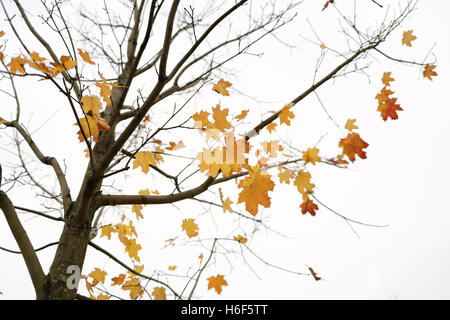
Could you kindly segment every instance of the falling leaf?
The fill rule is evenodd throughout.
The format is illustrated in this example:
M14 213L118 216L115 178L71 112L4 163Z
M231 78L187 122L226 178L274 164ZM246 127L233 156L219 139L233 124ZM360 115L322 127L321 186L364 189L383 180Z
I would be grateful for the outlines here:
M384 72L383 75L382 79L382 83L386 86L390 86L390 82L395 80L395 79L391 77L391 72Z
M243 244L246 244L248 240L248 239L242 236L243 235L237 235L239 236L234 236L233 239Z
M304 152L303 153L303 158L302 158L305 162L306 163L312 163L314 166L316 162L321 162L321 158L317 155L319 151L319 149L317 148L309 148Z
M182 230L186 232L187 236L190 238L197 236L198 234L199 227L198 226L194 221L194 219L184 219L182 223Z
M343 148L342 153L343 155L347 155L350 161L354 162L355 160L355 155L357 155L362 159L366 159L366 152L362 150L370 145L364 141L360 136L358 133L349 133L346 138L341 139L339 143L339 147Z
M249 111L248 109L246 110L242 110L242 111L239 115L235 116L235 120L236 119L239 121L243 120L247 115Z
M164 287L155 287L152 292L152 296L154 297L154 300L167 300L166 295L166 291Z
M388 100L378 105L378 107L377 111L379 111L384 121L386 121L388 117L389 117L394 120L394 119L398 119L397 111L402 111L403 109L399 106L401 105L396 104L397 98L389 98Z
M92 279L93 277L92 285L94 286L98 283L104 283L105 279L105 275L106 277L107 273L98 268L95 268L89 275Z
M223 132L227 129L231 129L231 124L226 118L228 114L229 109L227 108L226 108L222 110L220 105L218 103L215 108L212 108L213 114L212 116L215 121L214 125L214 129L215 128Z
M92 65L96 64L94 63L96 62L93 62L90 58L90 56L88 52L81 50L83 49L78 48L78 53L82 58L84 61Z
M436 66L434 65L426 64L423 71L423 77L425 78L429 78L427 79L432 80L431 76L437 76L438 74L434 71L433 70Z
M245 202L246 210L254 216L258 213L258 205L261 205L267 208L270 207L271 203L270 197L268 196L268 192L273 190L275 183L271 180L271 176L264 171L260 171L259 166L255 166L249 169L249 175L239 182L238 187L243 189L239 194L238 203Z
M227 89L229 87L233 85L229 82L224 80L225 79L220 79L217 84L214 85L212 89L214 91L225 96L229 96L229 93Z
M112 286L119 285L120 285L124 282L126 275L124 274L119 274L119 276L118 277L114 277L110 280L112 280Z
M289 109L295 104L292 103L288 103L290 104L285 105L280 112L280 113L278 116L280 120L280 124L284 124L283 123L289 126L290 124L290 119L294 118L295 117L294 113Z
M408 30L410 31L404 31L403 33L402 44L406 45L410 47L412 46L411 43L411 41L413 41L418 38L412 34L413 30Z
M219 274L215 277L212 276L207 279L208 281L208 290L214 288L219 295L222 291L222 286L227 286L228 284L224 278L224 276Z
M355 129L358 129L358 126L355 125L356 119L348 119L346 123L345 128L346 129L351 132Z

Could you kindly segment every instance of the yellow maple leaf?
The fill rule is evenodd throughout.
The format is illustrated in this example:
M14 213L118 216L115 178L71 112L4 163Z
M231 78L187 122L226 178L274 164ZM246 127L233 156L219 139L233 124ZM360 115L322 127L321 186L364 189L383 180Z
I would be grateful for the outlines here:
M114 226L109 225L101 227L101 235L100 237L106 236L108 239L109 241L111 238L111 233L117 233L118 231Z
M358 126L355 125L356 119L348 119L346 123L345 128L346 129L351 132L355 129L358 129Z
M98 121L94 118L88 115L86 117L79 119L81 126L81 128L88 139L91 135L93 139L96 143L98 140L99 131L97 123ZM80 142L84 142L84 138L80 130L79 132L78 130L78 137ZM76 122L75 125L79 125Z
M157 165L157 161L162 159L161 157L150 151L143 151L135 154L135 159L133 163L133 169L134 169L140 166L142 171L146 174L148 173L150 164L151 165L155 166Z
M212 108L213 114L212 116L215 121L214 126L214 128L219 130L223 132L227 129L231 129L231 124L226 118L228 114L229 109L227 108L226 108L222 110L220 105L218 103L215 108Z
M391 72L384 72L383 75L382 79L382 83L386 86L390 86L390 82L393 81L395 81L395 79L391 77Z
M224 214L227 211L232 212L231 204L234 203L230 200L231 199L227 197L222 203L222 207Z
M92 116L96 116L99 117L100 115L100 111L102 108L102 104L99 97L94 95L90 95L92 96L83 96L80 101L82 103L82 107L84 112L87 113L91 112Z
M187 236L190 238L197 236L198 234L199 227L198 226L194 221L194 219L184 219L182 223L182 230L186 232Z
M124 283L122 287L123 290L129 290L130 292L130 298L134 300L143 295L144 291L141 286L139 278L133 277L133 278Z
M152 296L154 297L154 300L167 300L166 295L166 291L164 287L155 287L152 292Z
M10 63L6 65L10 68L10 72L13 74L22 73L20 74L25 74L24 64L27 63L27 59L19 56L17 57L11 58Z
M275 126L276 128L277 124L273 122L271 123L270 124L266 126L266 129L270 132L268 133L272 133L272 131L275 131Z
M205 127L210 122L208 118L210 114L210 113L205 111L202 111L198 112L191 116L194 121L194 127L200 129Z
M62 64L66 70L69 70L73 68L77 65L77 61L73 60L68 56L61 56L60 60Z
M34 51L29 54L32 59L39 62L42 62L46 60L46 58L44 58L40 57L39 53L38 53Z
M270 176L264 171L260 171L259 166L255 166L249 169L249 175L239 182L238 187L243 189L239 194L238 203L245 202L246 210L255 216L258 211L258 205L262 205L267 208L270 207L271 203L270 197L268 196L268 192L273 190L275 185Z
M282 183L290 184L290 181L293 177L294 179L294 174L289 170L285 170L281 172L280 172L278 176L281 184Z
M84 61L92 65L96 64L94 63L96 62L93 62L90 58L90 56L88 52L81 50L83 49L78 48L78 53L82 58Z
M140 258L138 255L138 251L142 249L141 245L136 243L136 239L129 239L129 240L125 248L125 252L128 252L129 257L134 259L139 262L140 262Z
M302 170L301 170L297 172L297 176L295 180L294 179L294 184L297 188L300 193L305 194L310 193L312 192L315 185L310 182L311 176L309 172Z
M92 285L94 286L98 283L104 283L105 279L105 275L106 277L107 273L98 268L95 268L89 275L92 279L93 277Z
M312 163L314 166L316 162L321 162L321 158L317 155L319 151L319 149L317 148L308 148L307 151L303 152L303 158L302 158L305 162L306 163Z
M411 43L411 41L413 41L418 38L412 34L413 30L408 30L410 31L404 31L403 34L402 40L402 44L406 45L410 47L412 46Z
M229 82L224 80L225 79L220 79L217 84L214 85L212 89L214 91L225 96L229 96L229 93L227 89L229 87L233 85Z
M96 300L109 300L110 298L110 296L106 294L100 293L96 298Z
M284 124L283 123L289 126L290 124L290 119L294 118L295 117L294 113L289 109L294 105L293 103L289 103L283 107L278 116L278 117L280 120L280 124Z
M139 204L136 204L132 205L132 212L134 212L135 213L138 220L140 219L138 218L144 218L142 212L143 206Z
M208 290L214 288L217 293L220 294L222 291L222 286L227 286L228 284L223 275L218 274L216 277L214 277L212 276L207 279L208 281Z

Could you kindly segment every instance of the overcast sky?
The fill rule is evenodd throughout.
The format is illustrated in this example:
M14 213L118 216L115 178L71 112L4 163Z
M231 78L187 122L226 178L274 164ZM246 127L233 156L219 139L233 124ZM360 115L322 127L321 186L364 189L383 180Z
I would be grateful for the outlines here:
M290 127L277 136L300 150L316 145L324 156L335 155L347 118L357 119L360 136L368 142L367 159L359 159L346 170L319 164L307 167L317 188L315 194L319 200L340 214L362 222L388 226L378 228L346 223L343 219L320 205L316 217L300 214L301 197L293 186L278 185L271 194L272 206L259 212L271 229L260 228L252 237L249 246L261 259L284 269L305 272L311 266L323 280L317 282L310 276L300 276L266 265L246 250L243 255L218 256L214 264L206 270L197 293L200 298L212 299L450 299L450 174L449 127L450 121L449 72L450 40L449 2L441 0L423 1L380 48L398 58L430 61L436 64L437 77L431 81L422 78L420 67L395 63L375 54L363 62L371 62L366 74L350 74L328 83L317 91L323 106L313 94L294 107L295 118ZM256 45L254 52L266 52L262 58L248 57L235 65L239 70L228 80L233 83L230 97L219 97L206 89L188 112L207 110L219 102L236 111L249 108L248 127L259 121L264 112L278 109L311 85L315 64L322 51L312 40L340 50L347 48L333 7L322 12L316 0L299 5L297 19L279 33L279 41L273 38ZM202 240L214 237L223 225L227 230L250 234L255 226L244 221L237 226L233 217L224 216L221 209L209 211L197 203L186 201L176 207L146 207L144 220L138 227L141 255L146 274L152 274L153 269L167 270L167 265L178 265L177 275L197 266L199 253L206 255L212 242L186 242L187 250L182 245L162 250L164 240L182 234L179 226L183 217L198 218ZM86 163L82 144L77 144L76 129L66 125L71 110L58 110L57 102L65 103L62 97L50 99L49 87L41 84L32 86L20 87L24 112L21 120L32 131L37 130L35 139L42 149L68 164L68 179L77 186ZM33 299L35 295L22 257L0 251L0 299ZM383 121L377 111L375 96L382 87L381 75L390 70L395 80L391 86L402 108L398 120ZM36 248L59 239L60 225L21 212L20 217ZM128 193L147 188L170 191L157 185L157 181L135 170L123 180L114 180L114 186ZM363 27L372 26L384 16L384 11L368 0L359 1L357 14ZM95 267L106 269L111 277L123 271L113 262L90 248L83 273L87 274ZM16 205L38 209L42 200L24 186L17 186L10 196ZM0 214L0 247L18 249L4 218ZM207 288L206 277L223 273L228 283L220 296ZM12 148L6 144L13 131L0 130L0 160L3 166L16 158L4 150ZM131 265L119 242L109 242L98 236L94 241L113 252ZM341 60L325 49L325 60L318 76L328 74ZM417 37L411 49L401 44L402 32L412 29ZM122 211L130 215L130 208L105 213L103 223L117 223ZM54 247L38 253L47 272L55 251ZM343 0L335 3L343 12L352 13L353 5L345 8ZM392 4L391 12L398 10L398 2L378 0L385 6ZM224 186L224 191L236 203L237 196ZM0 29L12 33L3 19ZM289 50L282 41L296 46ZM2 90L8 83L1 81ZM197 146L186 146L192 151ZM185 138L173 136L173 140Z

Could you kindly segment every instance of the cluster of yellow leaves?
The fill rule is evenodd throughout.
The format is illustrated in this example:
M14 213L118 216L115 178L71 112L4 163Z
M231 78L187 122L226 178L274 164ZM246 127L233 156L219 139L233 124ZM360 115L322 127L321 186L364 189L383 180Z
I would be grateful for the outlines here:
M275 185L268 173L264 171L260 171L259 166L254 166L249 169L249 175L239 182L238 187L243 190L239 193L238 203L245 203L246 210L254 216L258 213L258 205L261 205L267 208L270 207L271 203L270 197L268 196L268 192L273 190Z
M157 166L158 161L159 162L164 162L163 158L160 153L164 152L163 151L160 147L156 147L156 152L146 151L142 151L135 154L135 159L133 163L133 169L140 167L141 167L142 173L143 171L146 175L148 173L150 166L150 165Z
M245 156L249 149L249 143L243 138L237 141L232 131L225 134L224 146L219 146L213 149L212 151L208 149L203 149L203 151L197 155L196 159L199 160L199 169L203 172L207 171L209 176L215 177L221 172L223 176L228 176L235 172L240 172L242 167L245 167L248 161Z
M214 277L212 276L207 279L208 281L208 290L214 288L217 293L220 294L222 291L222 286L227 286L228 284L226 280L224 279L224 275L222 275L218 274L218 275Z
M130 298L134 300L143 296L144 290L141 285L140 280L135 273L128 271L128 279L126 274L119 274L118 276L111 279L112 283L112 286L121 286L121 289L125 291L129 291ZM136 266L135 264L134 269L137 273L141 274L145 266Z
M106 236L110 241L111 237L111 233L116 233L120 241L125 247L125 252L127 252L130 258L140 263L140 258L137 252L142 249L141 245L136 242L136 238L132 238L134 234L137 237L136 229L133 225L132 220L129 221L129 224L124 224L124 215L122 218L122 222L115 225L109 225L101 227L101 237Z
M83 111L86 116L80 119L80 130L77 132L80 143L84 141L84 138L82 132L85 134L86 138L92 137L95 142L98 142L99 130L108 131L110 128L105 119L100 116L100 112L102 109L102 104L99 97L94 95L89 96L82 96L81 101ZM79 125L76 122L75 125Z
M387 88L390 86L390 82L395 80L391 76L391 72L385 72L382 78L382 82L384 86L381 90L381 92L376 95L375 99L379 100L378 101L378 111L380 112L383 119L385 122L389 117L393 120L398 119L397 111L401 111L403 110L400 105L396 104L397 98L390 97L394 92Z

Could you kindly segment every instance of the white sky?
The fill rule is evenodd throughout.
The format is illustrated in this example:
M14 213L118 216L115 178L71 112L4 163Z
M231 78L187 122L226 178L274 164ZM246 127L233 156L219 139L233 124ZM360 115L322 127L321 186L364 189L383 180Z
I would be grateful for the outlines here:
M391 39L379 48L396 57L422 61L434 44L433 55L429 55L427 61L436 61L438 76L431 81L421 78L421 69L390 62L375 53L367 76L352 74L320 87L318 94L333 119L343 128L348 118L356 118L361 137L369 143L366 160L358 160L345 171L324 165L308 166L317 189L315 194L323 203L349 218L380 225L389 224L385 229L351 225L360 237L341 219L321 206L316 216L302 215L299 208L301 197L293 186L277 185L271 194L272 207L259 212L272 229L284 236L262 229L255 233L249 245L262 258L273 264L287 269L307 272L307 266L312 267L325 280L316 282L311 276L297 276L266 266L247 252L244 256L248 266L239 255L230 256L231 266L220 254L215 264L205 270L197 295L210 299L450 299L450 199L450 154L448 150L450 109L449 84L450 29L448 0L420 1L417 10L391 35ZM258 122L263 111L275 110L310 86L315 64L321 50L304 39L317 40L305 20L305 12L321 41L331 48L346 49L333 7L321 12L322 1L306 1L299 9L299 17L278 34L280 39L298 47L290 50L272 38L258 45L252 52L266 51L262 58L247 58L236 64L239 69L232 81L231 97L219 97L207 88L188 112L208 109L219 101L237 114L243 108L250 108L249 126ZM138 225L139 241L142 245L141 257L145 267L144 273L151 275L154 269L167 270L167 265L178 265L176 274L184 274L190 266L196 267L198 253L208 254L197 242L189 242L187 248L180 246L162 250L164 240L178 235L183 238L179 227L183 218L198 218L201 238L206 239L221 234L251 233L253 226L242 220L240 228L233 224L234 217L224 215L221 209L205 214L198 204L186 201L176 207L146 207L144 222ZM82 151L85 147L77 143L73 121L63 99L59 108L47 86L39 84L21 88L23 111L22 121L32 132L53 115L46 125L36 133L35 139L45 152L68 164L68 179L77 190L80 179L78 169L82 170L86 164ZM315 96L312 95L293 108L296 116L288 130L280 131L279 137L302 150L314 145L326 133L318 147L323 155L335 155L341 132L327 117ZM34 299L34 293L23 259L19 256L0 251L0 299ZM395 81L391 86L402 108L398 120L384 122L376 110L375 94L382 88L380 79L384 71L391 71ZM59 225L21 213L22 221L36 248L59 239ZM133 170L126 181L114 180L115 186L129 193L146 188L169 192L154 179ZM95 266L107 270L109 278L121 271L113 262L90 248L83 273L88 274ZM16 205L37 209L41 200L25 187L17 186L11 196ZM94 241L131 265L130 261L116 238L110 242L97 237ZM223 273L228 283L220 296L207 288L206 277ZM0 246L13 249L17 247L2 215L0 215ZM363 1L357 15L370 26L371 17L381 11L369 1ZM1 165L15 158L4 150L7 131L0 130ZM412 48L401 45L402 32L412 29L417 37ZM54 254L54 247L38 253L46 273ZM319 75L328 73L338 60L329 51ZM102 223L118 222L122 211L131 216L130 207L119 212L107 212ZM224 192L235 202L238 196L224 186ZM246 94L271 103L259 103L238 93ZM395 9L398 1L378 1L383 4L391 3ZM342 1L336 0L338 8L346 12ZM1 28L11 34L6 22L2 22ZM171 169L172 162L167 159L166 168ZM206 240L202 244L207 248L212 244ZM184 137L172 136L171 142ZM197 146L188 146L188 150L196 150Z

